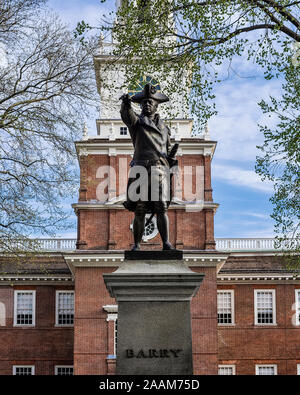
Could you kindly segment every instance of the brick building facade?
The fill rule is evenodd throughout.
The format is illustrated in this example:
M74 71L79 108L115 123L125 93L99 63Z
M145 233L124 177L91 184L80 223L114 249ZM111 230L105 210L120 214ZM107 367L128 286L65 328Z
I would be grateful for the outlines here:
M34 374L39 375L55 374L55 367L73 365L73 349L74 329L72 325L64 326L56 323L56 294L60 291L74 291L74 286L70 273L61 254L53 254L37 258L31 264L13 259L1 258L0 312L0 369L1 375L10 375L14 373L15 367L30 366L34 367ZM31 323L27 317L23 316L23 325L19 323L21 318L17 311L17 295L32 295L34 303Z
M274 367L274 373L282 375L295 375L300 373L300 323L299 319L300 309L300 288L299 277L287 271L283 262L277 257L266 253L256 254L239 253L231 255L219 274L218 279L218 292L231 291L234 307L233 324L218 324L218 350L219 364L234 365L236 374L250 375L257 373L258 365L269 365ZM264 315L260 313L259 298L267 300L273 304L264 310L271 312Z
M123 251L101 251L90 250L77 253L71 251L46 253L31 264L2 260L0 280L0 375L14 375L17 369L29 367L35 375L68 374L115 374L115 336L117 313L116 303L109 295L104 285L102 274L113 271L122 263ZM235 252L220 252L214 256L208 250L206 260L201 252L184 250L184 260L193 270L206 274L197 296L191 301L194 373L199 375L216 374L241 374L245 375L264 374L295 375L300 373L300 281L278 261L274 253L269 251ZM18 310L17 294L28 292L34 295L34 323L17 325ZM75 322L64 324L58 322L58 294L63 294L74 291L75 309ZM271 297L273 306L267 305L266 313L259 313L257 303L257 293ZM257 322L258 314L268 322ZM69 310L61 312L66 316Z

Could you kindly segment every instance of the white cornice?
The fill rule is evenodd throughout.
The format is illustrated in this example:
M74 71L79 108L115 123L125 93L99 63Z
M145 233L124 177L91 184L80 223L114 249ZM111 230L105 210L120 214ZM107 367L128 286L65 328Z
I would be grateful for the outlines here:
M111 313L117 313L118 311L118 305L107 305L103 306L103 308L106 312Z
M224 284L241 283L245 284L252 283L256 283L271 282L275 284L284 282L290 284L300 284L300 275L295 275L291 273L284 273L280 274L276 273L248 273L250 272L244 274L228 273L219 273L217 280L218 284Z
M78 156L95 155L133 155L133 148L131 140L125 139L127 140L121 141L120 139L117 141L111 141L107 139L102 139L98 138L90 138L90 140L77 142L75 143ZM216 146L216 142L212 141L194 141L193 142L191 138L189 141L181 141L178 153L179 156L184 155L196 155L213 156L215 151Z
M103 310L107 312L107 317L106 321L116 321L118 318L118 305L105 305L104 307L103 305Z
M48 275L32 276L34 275L21 275L12 274L8 275L0 275L0 284L15 283L27 285L30 284L39 285L37 284L45 283L49 284L49 283L57 285L60 284L73 283L73 279L71 275L59 276L50 274Z
M189 124L193 123L193 119L191 118L174 118L172 119L163 119L161 120L165 123L174 124L178 123L181 124ZM96 118L96 123L111 124L111 123L118 124L124 124L124 123L121 118L98 118L97 120ZM91 136L88 138L92 139L97 138L102 138L99 136ZM200 138L196 136L195 136L195 138Z
M74 275L75 272L75 267L119 267L124 261L124 251L111 251L81 250L65 254L64 256L69 268ZM219 271L225 263L229 255L212 250L210 251L203 251L199 250L191 251L183 251L183 260L186 265L190 267L215 267Z
M73 275L75 274L75 267L119 267L124 260L124 251L120 252L113 252L109 251L109 253L89 250L85 251L75 251L69 254L65 254L65 259L68 266Z
M189 252L185 251L183 253L183 258L185 263L190 267L216 267L217 273L221 270L225 263L229 255L229 254L220 253L216 251L212 250L211 251L205 250L207 251L193 251Z

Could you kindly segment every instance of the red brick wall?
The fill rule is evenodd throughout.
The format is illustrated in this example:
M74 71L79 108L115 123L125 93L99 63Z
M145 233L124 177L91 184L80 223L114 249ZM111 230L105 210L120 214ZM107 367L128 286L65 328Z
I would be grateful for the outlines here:
M76 291L75 296L74 359L74 374L81 375L87 374L96 375L108 374L108 365L106 359L110 352L111 348L108 343L108 330L107 313L103 309L103 305L116 304L115 300L110 297L104 283L102 274L115 271L116 268L76 268L75 279L75 287Z
M115 169L116 179L116 191L115 189L116 197L126 192L127 178L126 173L124 179L120 180L120 171L123 176L124 168L124 163L127 163L125 170L129 173L129 164L132 159L131 155L118 155L114 156L102 155L89 155L87 156L82 156L80 160L81 182L81 187L84 192L80 196L79 201L86 201L97 199L96 189L102 179L100 178L96 178L96 174L99 167L104 166L111 166ZM211 166L210 168L211 158L208 156L204 157L203 155L184 155L178 158L179 168L183 170L185 166L192 167L193 174L192 179L193 184L192 187L192 193L196 193L196 166L204 166L204 181L205 201L212 201L211 178ZM182 185L184 182L184 173L182 170ZM188 200L189 196L184 196L182 197Z
M130 249L133 242L133 237L130 228L134 214L125 210L106 210L96 209L92 210L78 209L78 248L83 249L113 249L117 250ZM214 238L214 215L212 210L208 210L196 212L187 212L184 210L176 210L170 209L168 212L170 224L170 241L179 248L186 249L211 249L215 247ZM96 178L97 169L101 166L105 166L112 165L116 170L116 195L126 192L119 189L119 158L127 160L127 170L131 159L131 156L90 155L86 157L81 157L81 174L80 201L98 200L96 192L97 186L101 180ZM205 166L204 183L204 194L206 202L212 200L210 161L210 157L205 157L201 155L186 155L179 158L179 164L183 169L183 166L191 166L195 169L196 165ZM146 244L148 249L161 249L161 243L159 235ZM192 192L195 193L195 170L194 171Z
M197 294L192 300L191 305L192 327L193 354L194 370L194 374L201 375L217 374L218 347L217 330L217 310L216 287L216 268L205 267L201 268L197 268L193 267L192 270L199 273L204 273L205 276Z
M253 285L241 284L242 285L222 286L218 286L218 289L234 289L235 297L235 325L230 327L218 326L219 364L236 364L236 374L242 374L251 375L255 374L255 364L277 364L278 374L284 375L289 374L296 374L296 364L300 362L300 328L292 324L292 316L295 312L294 310L295 296L295 288L300 286L294 286L290 284L275 285L267 284L262 285L258 284ZM254 289L276 289L276 326L254 326Z
M13 369L13 365L35 365L35 375L54 375L54 365L73 365L73 334L74 332L72 327L55 327L55 289L73 289L67 286L65 287L41 286L1 286L0 291L0 302L4 303L6 308L6 326L0 326L0 375L8 374L12 374ZM36 323L35 327L13 327L13 313L14 289L25 289L36 290Z

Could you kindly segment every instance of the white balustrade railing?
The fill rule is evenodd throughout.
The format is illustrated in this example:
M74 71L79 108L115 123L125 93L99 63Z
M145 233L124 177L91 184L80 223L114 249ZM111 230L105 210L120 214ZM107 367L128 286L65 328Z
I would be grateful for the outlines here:
M39 249L46 251L62 251L75 250L76 248L76 241L78 241L74 238L70 239L56 238L51 238L49 239L37 239L36 241Z
M275 250L275 238L216 238L216 249L222 251L245 251L250 250L254 251L267 250Z
M216 238L216 250L221 251L265 251L270 250L268 251L276 250L275 245L275 238ZM63 238L44 238L42 239L33 239L32 243L26 242L32 249L38 249L44 251L68 251L76 249L76 238L70 238L67 239ZM16 242L16 248L21 246L21 242L18 246L18 242ZM24 249L24 244L22 244L22 245Z

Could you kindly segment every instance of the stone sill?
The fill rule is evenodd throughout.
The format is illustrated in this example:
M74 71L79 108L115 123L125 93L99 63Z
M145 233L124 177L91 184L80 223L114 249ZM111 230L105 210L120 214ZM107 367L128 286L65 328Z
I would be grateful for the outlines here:
M225 328L234 327L232 328L236 327L236 324L217 324L218 327L227 327Z

